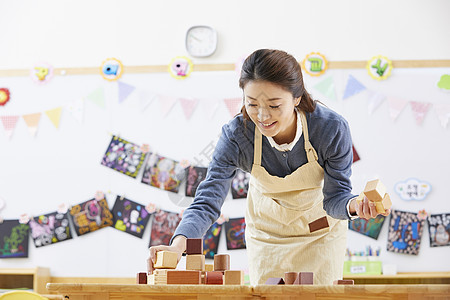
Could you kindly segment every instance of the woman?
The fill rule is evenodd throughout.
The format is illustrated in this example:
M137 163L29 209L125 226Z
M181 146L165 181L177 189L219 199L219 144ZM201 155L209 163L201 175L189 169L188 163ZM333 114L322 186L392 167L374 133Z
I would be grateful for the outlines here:
M347 122L338 114L312 100L304 86L300 66L293 56L278 50L261 49L254 52L244 62L239 83L243 91L244 104L241 113L224 126L205 180L199 185L194 201L185 212L172 240L171 246L156 246L150 248L150 259L154 261L157 251L166 250L178 252L180 258L186 247L186 238L201 238L220 214L220 210L237 168L251 173L247 202L245 233L251 285L262 284L270 277L279 277L290 271L314 272L314 284L332 284L333 280L342 279L344 254L346 246L347 220L355 217L374 218L378 214L374 206L370 206L366 197L362 205L358 205L351 191L352 140Z

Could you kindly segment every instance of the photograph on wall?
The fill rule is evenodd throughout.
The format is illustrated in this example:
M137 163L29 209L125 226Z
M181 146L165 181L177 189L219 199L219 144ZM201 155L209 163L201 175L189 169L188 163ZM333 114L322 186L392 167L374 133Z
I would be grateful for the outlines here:
M151 154L148 159L148 160L144 169L144 173L142 179L142 183L143 183L165 190L176 193L178 193L180 184L184 179L186 174L185 169L181 166L179 162L173 160L156 154Z
M232 179L231 186L232 199L237 199L246 198L247 196L249 185L250 175L251 174L240 169L238 169L237 168L235 177Z
M109 145L102 159L101 164L112 169L129 176L136 179L140 169L144 163L145 158L146 154L141 150L140 146L127 141L117 136L113 136Z
M433 214L427 217L430 242L430 247L450 246L450 213L443 213L441 214Z
M420 247L420 243L424 224L424 220L419 219L418 214L416 213L392 210L389 223L389 227L387 251L413 255L418 255Z
M121 196L117 196L114 205L112 209L113 219L113 227L118 230L128 233L137 237L142 238L143 233L150 218L150 214L144 206L131 200Z
M108 206L106 199L98 200L94 198L76 205L72 206L69 212L73 225L74 225L77 236L80 236L97 230L103 228L107 227L112 226L113 222L113 216Z
M186 184L185 195L189 197L195 197L195 194L198 186L206 177L207 172L207 168L203 167L191 166L190 167L186 169Z
M215 222L208 230L203 238L203 253L205 256L205 258L214 259L214 255L217 254L218 249L218 245L222 226Z
M229 219L229 221L225 222L225 227L227 247L228 250L241 249L246 249L245 238L245 218L235 218L233 219Z
M153 215L151 235L150 240L149 247L159 245L169 245L170 240L174 233L176 228L181 220L180 214L171 212L160 210Z
M385 220L385 217L379 214L376 218L367 220L360 218L355 219L348 222L348 227L349 229L361 234L365 235L374 239L378 239L378 237Z
M28 224L30 228L30 233L32 238L34 242L35 247L40 247L45 246L67 240L72 239L72 236L70 231L68 213L60 213L56 211L38 216L31 219Z
M29 228L28 224L22 224L17 220L4 220L0 224L0 258L24 258L28 257L29 232Z

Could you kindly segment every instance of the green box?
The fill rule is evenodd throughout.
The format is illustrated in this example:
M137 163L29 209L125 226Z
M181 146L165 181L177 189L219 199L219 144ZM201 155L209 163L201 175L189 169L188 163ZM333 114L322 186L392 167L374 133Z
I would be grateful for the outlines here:
M382 262L380 261L344 261L344 270L343 274L344 276L349 275L381 275L382 273Z

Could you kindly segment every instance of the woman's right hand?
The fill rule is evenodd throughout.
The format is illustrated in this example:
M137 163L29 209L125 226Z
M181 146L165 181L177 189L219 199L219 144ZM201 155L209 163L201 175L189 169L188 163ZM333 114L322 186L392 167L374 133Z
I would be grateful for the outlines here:
M186 248L186 237L181 235L177 235L173 240L171 245L169 246L161 245L157 246L153 246L149 248L150 252L150 256L147 260L147 270L149 274L153 273L153 265L155 264L156 260L156 253L160 251L168 251L175 252L178 254L177 263L179 262L183 253L185 252Z

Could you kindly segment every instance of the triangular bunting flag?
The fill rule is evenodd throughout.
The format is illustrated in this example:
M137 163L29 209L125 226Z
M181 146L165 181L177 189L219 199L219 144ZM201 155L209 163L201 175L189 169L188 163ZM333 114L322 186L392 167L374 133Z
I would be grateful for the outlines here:
M388 96L387 99L388 99L389 109L390 116L393 121L395 121L399 115L404 109L408 103L410 101L394 97Z
M431 104L430 103L420 102L410 101L411 106L414 113L415 118L418 125L421 125L425 116L428 111Z
M35 136L37 132L38 128L39 121L40 121L41 114L40 112L38 113L24 115L22 116L26 123L28 127L29 131L32 136Z
M19 116L1 116L0 118L1 118L6 134L8 138L11 138L18 120L19 120Z
M56 128L59 128L60 119L61 117L62 107L59 107L54 109L45 111L46 114Z
M201 99L200 102L201 102L200 106L201 106L205 115L211 120L217 110L218 107L221 100L222 99Z
M89 94L86 98L90 100L92 102L98 105L99 107L104 108L105 108L105 99L104 92L103 88L98 88Z
M157 95L148 91L142 90L139 93L139 101L140 107L142 112L146 110L150 105L156 97Z
M343 99L346 99L363 91L367 88L358 81L351 75L349 75L349 76L345 90L344 94Z
M164 117L168 115L168 114L175 104L177 100L175 97L160 95L158 95L158 97L160 104L162 114Z
M329 76L328 78L320 82L313 87L331 100L336 100L335 88L334 81L332 76Z
M119 103L122 103L135 89L135 87L131 85L118 81L118 87L119 99Z
M80 98L80 99L75 100L70 103L66 106L66 108L79 123L81 124L83 120L84 106L84 99Z
M193 99L181 98L179 100L186 118L188 120L189 120L198 103L198 101L197 99Z
M242 98L227 98L229 99L224 99L224 101L226 105L231 116L233 117L241 111L242 103Z
M435 111L438 116L440 122L443 128L446 128L450 117L450 104L434 104Z
M382 102L385 101L386 97L385 95L377 92L369 91L369 95L368 100L369 101L368 108L368 112L370 116Z

